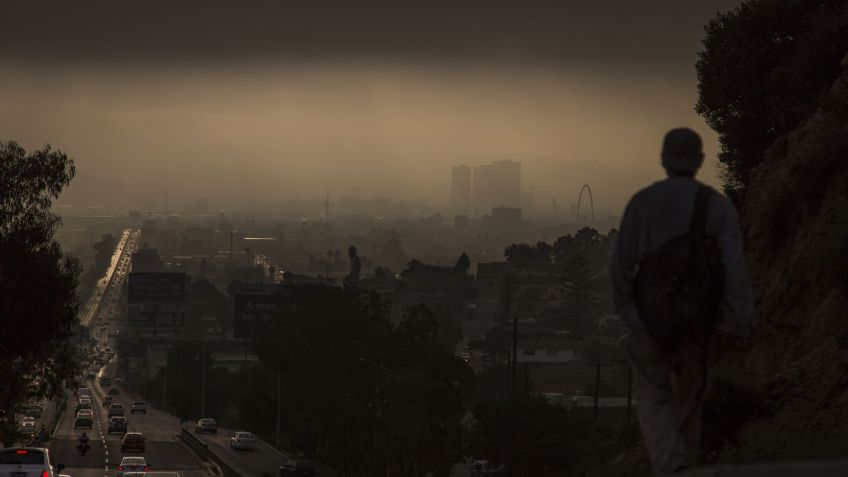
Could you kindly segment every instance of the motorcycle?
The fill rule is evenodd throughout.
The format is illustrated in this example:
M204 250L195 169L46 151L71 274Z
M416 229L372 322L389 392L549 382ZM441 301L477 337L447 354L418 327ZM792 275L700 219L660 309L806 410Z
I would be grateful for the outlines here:
M78 451L81 456L84 456L90 448L90 444L87 442L80 442L77 447Z

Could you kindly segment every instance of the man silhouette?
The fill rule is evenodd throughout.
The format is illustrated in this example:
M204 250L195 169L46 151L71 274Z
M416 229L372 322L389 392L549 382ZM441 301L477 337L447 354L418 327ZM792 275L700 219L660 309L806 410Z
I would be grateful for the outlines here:
M715 288L721 295L722 320L719 327L731 334L744 337L750 335L753 313L753 296L744 260L742 238L735 208L727 198L693 179L703 161L702 142L697 133L688 128L676 128L667 133L664 139L661 158L668 177L638 192L628 203L622 219L612 264L613 298L618 313L631 330L626 344L629 358L636 380L635 396L638 403L640 427L654 471L659 474L681 472L698 462L701 445L702 399L707 375L706 348L712 329L708 324L687 335L670 333L678 342L662 343L651 323L667 323L678 316L641 316L637 302L646 287L638 287L637 279L640 266L647 268L645 261L669 249L666 245L678 237L678 243L687 243L699 222L704 236L715 238L719 279ZM698 195L703 197L700 209L695 206Z

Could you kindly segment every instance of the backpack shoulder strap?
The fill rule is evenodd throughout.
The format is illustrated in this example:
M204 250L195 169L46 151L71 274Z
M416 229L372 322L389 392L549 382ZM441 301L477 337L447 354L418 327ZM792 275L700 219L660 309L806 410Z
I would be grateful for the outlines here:
M699 184L694 207L692 218L690 225L689 235L694 244L705 235L706 223L706 216L709 208L712 192L709 186L703 184Z

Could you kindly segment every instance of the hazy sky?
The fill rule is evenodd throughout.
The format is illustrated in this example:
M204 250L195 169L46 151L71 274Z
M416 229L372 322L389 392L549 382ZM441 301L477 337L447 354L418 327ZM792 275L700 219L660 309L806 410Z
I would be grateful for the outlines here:
M523 186L535 186L539 204L575 202L581 183L591 184L598 207L615 214L634 191L662 175L658 155L662 134L671 127L689 125L705 135L708 159L701 178L717 186L714 136L692 109L697 97L694 64L706 21L718 12L735 7L739 1L622 0L618 1L453 1L417 2L390 1L232 2L2 2L0 15L0 140L14 139L31 148L48 142L75 157L80 177L62 200L79 204L107 203L136 208L151 200L161 201L166 188L172 204L205 197L221 201L319 198L328 187L333 195L384 196L408 200L448 201L450 165L461 163L473 165L509 157L523 161Z

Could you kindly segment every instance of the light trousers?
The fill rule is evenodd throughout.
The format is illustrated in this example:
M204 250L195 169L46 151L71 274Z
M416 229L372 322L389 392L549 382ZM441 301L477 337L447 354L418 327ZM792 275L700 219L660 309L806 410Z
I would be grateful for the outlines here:
M706 350L704 344L689 339L676 353L663 353L657 349L647 332L641 329L632 329L628 341L628 355L636 381L634 396L638 403L639 421L642 435L655 473L660 475L669 474L686 467L695 465L700 461L702 429L702 407L706 376Z

